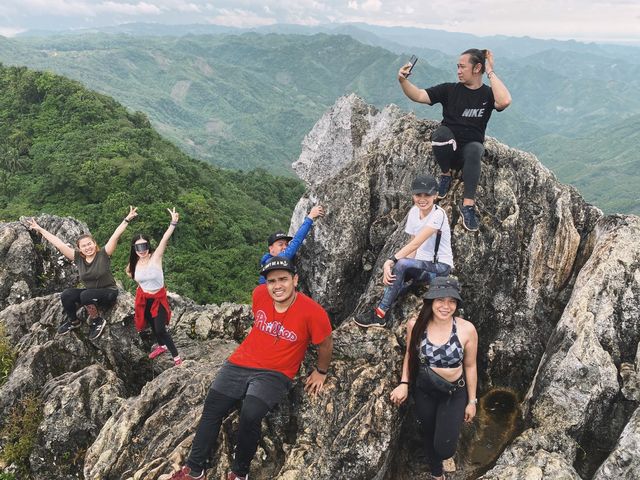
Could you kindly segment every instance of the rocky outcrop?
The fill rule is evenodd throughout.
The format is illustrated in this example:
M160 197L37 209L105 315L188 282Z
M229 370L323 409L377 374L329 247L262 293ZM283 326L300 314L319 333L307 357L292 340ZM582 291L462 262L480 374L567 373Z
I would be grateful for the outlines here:
M456 178L450 195L440 203L450 218L457 277L463 282L464 316L476 324L479 334L480 394L506 392L514 404L503 428L509 433L493 439L489 413L465 430L450 479L635 478L638 474L638 441L640 306L640 219L632 216L608 216L583 201L574 188L562 185L531 155L487 139L478 202L482 223L479 233L463 230L456 206L461 200L463 186ZM421 307L420 290L406 295L390 312L389 328L362 330L350 321L354 314L372 307L381 295L381 263L405 243L404 220L410 206L410 183L418 173L437 172L428 138L437 124L417 119L393 106L379 111L354 96L341 98L308 135L295 169L310 186L293 214L292 231L301 223L312 203L324 204L327 216L317 221L298 258L302 287L329 311L334 325L334 358L324 394L314 399L303 392L304 373L316 363L311 351L288 398L264 420L262 441L252 467L252 480L427 478L428 467L420 465L416 426L410 407L395 408L387 399L399 376L404 346L404 324ZM188 454L208 386L220 365L251 328L250 306L229 303L203 306L172 295L172 332L185 364L175 369L168 356L149 362L150 335L135 333L131 320L132 296L123 292L106 317L110 327L96 343L88 340L83 329L61 337L54 333L62 313L55 282L40 285L33 279L48 257L19 223L3 225L0 254L19 251L34 256L31 269L0 271L12 284L28 285L28 294L17 300L18 285L0 290L0 321L19 356L15 368L0 390L0 419L29 392L43 399L43 419L30 460L33 478L60 478L165 480ZM208 478L223 478L231 462L238 414L234 412L224 422ZM474 444L484 440L496 446L475 450ZM39 219L51 231L58 220ZM492 409L488 394L480 403L483 409ZM77 235L71 223L69 239Z
M78 282L77 271L55 248L35 234L30 234L22 223L26 224L26 218L21 218L21 223L0 223L0 309L27 299L60 290L74 285ZM61 218L48 215L42 215L36 218L41 226L72 246L76 240L81 234L89 232L86 225L70 218Z
M576 280L572 295L549 341L534 380L525 400L531 429L513 445L502 458L502 465L491 470L494 474L520 465L532 456L546 455L549 450L546 445L557 445L557 437L568 438L568 447L560 452L568 465L573 465L583 477L591 478L593 471L603 459L601 454L610 451L632 412L638 404L638 400L629 389L622 390L619 380L620 370L635 360L640 336L640 249L636 240L640 234L640 218L614 216L601 219L593 233L593 253L581 270ZM623 433L618 448L607 465L601 467L600 472L612 470L628 452L635 431L637 436L636 422L632 420ZM626 375L630 382L633 375Z

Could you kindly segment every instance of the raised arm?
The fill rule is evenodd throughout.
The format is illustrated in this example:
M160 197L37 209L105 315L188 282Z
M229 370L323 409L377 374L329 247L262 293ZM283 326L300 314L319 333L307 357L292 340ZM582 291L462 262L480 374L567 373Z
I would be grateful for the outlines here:
M321 392L326 379L329 366L332 357L333 343L332 336L330 333L318 346L318 353L317 368L310 374L305 383L304 389L308 394L315 395Z
M154 261L161 261L163 255L167 245L169 239L173 233L178 223L179 219L179 213L175 212L175 207L172 209L167 209L171 217L170 224L167 229L153 254Z
M137 216L137 207L130 206L130 210L128 214L118 226L106 244L104 248L105 251L108 256L111 256L115 250L119 239L122 234L126 229L130 220L131 220Z
M408 79L411 63L407 63L398 71L398 80L402 89L404 94L410 99L415 102L431 105L431 101L426 91L417 87L411 83Z
M403 403L408 397L410 380L409 363L409 352L411 337L411 333L415 325L416 320L415 318L407 321L406 346L405 355L404 355L402 371L400 383L391 393L390 398L394 404L399 405Z
M512 100L510 93L507 88L494 71L494 59L492 51L487 50L485 57L485 70L488 77L495 101L494 105L497 111L501 111L505 109L510 105Z
M294 257L310 230L316 218L324 216L324 212L323 207L318 205L313 207L284 251L279 255L291 259Z
M30 218L28 221L28 228L37 232L44 238L48 241L57 249L68 259L73 261L74 259L75 250L59 238L53 234L49 232L43 228L36 222L34 218Z

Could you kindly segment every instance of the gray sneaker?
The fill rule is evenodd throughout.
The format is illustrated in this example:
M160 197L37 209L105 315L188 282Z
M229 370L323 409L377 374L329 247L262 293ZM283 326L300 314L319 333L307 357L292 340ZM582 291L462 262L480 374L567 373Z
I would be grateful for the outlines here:
M91 320L89 338L91 340L95 340L100 337L105 327L106 323L104 319L100 317L96 317Z
M479 223L476 214L474 205L468 205L464 206L458 207L463 221L463 226L469 231L473 232L478 231L479 227Z

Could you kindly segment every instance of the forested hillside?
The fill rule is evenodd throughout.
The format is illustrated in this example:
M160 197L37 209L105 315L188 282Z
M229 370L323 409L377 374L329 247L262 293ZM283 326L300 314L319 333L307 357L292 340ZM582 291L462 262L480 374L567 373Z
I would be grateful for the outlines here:
M145 115L139 112L131 113L113 99L86 89L78 83L50 73L40 73L23 68L7 67L0 66L0 221L16 221L20 215L35 215L42 213L73 216L87 223L99 242L104 244L132 205L138 206L140 215L128 228L114 256L114 266L118 277L131 287L123 272L132 234L145 231L158 240L168 225L169 215L165 208L175 206L182 217L166 255L165 268L168 288L202 302L247 301L256 282L259 256L266 250L266 238L274 229L287 228L290 214L303 189L299 181L289 178L278 178L259 170L249 173L223 170L190 158L154 131Z

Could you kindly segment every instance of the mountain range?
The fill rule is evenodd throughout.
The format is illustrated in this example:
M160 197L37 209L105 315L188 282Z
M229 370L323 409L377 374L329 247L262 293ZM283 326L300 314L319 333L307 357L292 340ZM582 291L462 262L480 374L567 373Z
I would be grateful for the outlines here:
M25 64L38 69L50 69L76 79L97 90L113 96L132 109L146 112L157 130L190 155L221 166L237 169L264 168L276 174L291 174L290 165L299 155L301 140L322 113L339 96L353 91L379 108L393 102L423 118L438 119L442 110L410 103L397 86L396 72L412 52L421 57L412 77L419 87L454 80L457 53L471 46L492 48L496 56L496 70L512 92L513 106L492 118L487 133L510 145L533 152L564 181L578 186L585 197L606 211L640 213L640 200L632 193L640 180L640 160L634 150L634 136L618 135L613 143L611 133L636 129L640 99L635 93L640 86L640 63L636 47L497 36L485 37L421 29L378 27L363 24L311 27L279 24L250 31L216 26L173 26L132 24L86 33L28 36L0 40L0 61L11 64Z

